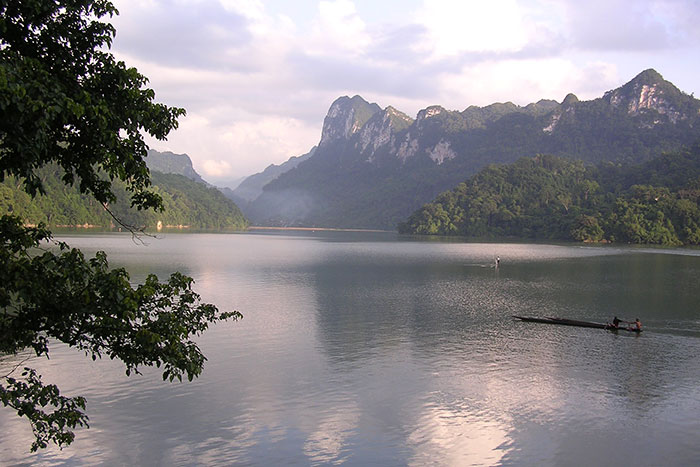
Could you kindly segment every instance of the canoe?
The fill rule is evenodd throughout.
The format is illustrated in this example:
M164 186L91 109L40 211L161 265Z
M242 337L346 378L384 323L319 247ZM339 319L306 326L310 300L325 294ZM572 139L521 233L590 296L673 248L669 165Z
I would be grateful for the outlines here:
M617 331L619 330L639 333L641 330L627 328L622 326L615 328L610 323L600 323L567 319L552 317L546 317L542 318L538 317L526 317L513 315L514 318L527 322L532 322L563 325L581 327L604 329L612 331Z

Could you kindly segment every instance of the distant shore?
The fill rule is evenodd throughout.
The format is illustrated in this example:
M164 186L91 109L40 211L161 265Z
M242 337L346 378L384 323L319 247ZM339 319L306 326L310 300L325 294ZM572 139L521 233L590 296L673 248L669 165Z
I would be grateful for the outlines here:
M332 228L310 227L278 227L256 226L249 226L246 230L268 230L291 231L328 231L351 232L364 232L387 233L391 233L396 232L391 230L363 229L341 228Z

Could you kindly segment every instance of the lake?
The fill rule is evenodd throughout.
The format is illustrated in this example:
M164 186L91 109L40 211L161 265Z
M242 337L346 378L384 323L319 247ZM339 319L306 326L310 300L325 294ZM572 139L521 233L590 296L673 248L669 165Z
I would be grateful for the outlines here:
M95 362L66 347L53 346L50 360L32 358L26 363L38 369L46 383L57 383L65 395L86 395L91 428L78 430L75 443L63 450L52 448L30 455L32 436L29 424L7 408L0 409L0 463L7 465L534 465L604 465L683 466L700 464L700 250L598 246L434 241L406 238L388 233L344 232L252 232L243 234L168 234L140 245L124 234L67 235L60 238L88 252L106 250L113 266L126 266L135 282L154 272L162 278L177 269L193 277L201 297L224 310L240 310L244 320L217 324L197 340L208 359L201 377L190 383L163 383L159 371L146 369L143 375L127 377L121 364L107 359ZM511 315L558 316L606 323L615 315L623 319L641 318L645 330L640 334L515 321ZM0 357L3 374L30 354Z

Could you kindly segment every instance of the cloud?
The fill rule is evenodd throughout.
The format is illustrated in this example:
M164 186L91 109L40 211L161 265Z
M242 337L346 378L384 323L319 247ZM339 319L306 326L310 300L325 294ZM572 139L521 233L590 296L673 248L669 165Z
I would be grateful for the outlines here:
M202 163L203 170L203 174L210 177L219 178L230 176L231 165L229 162L222 160L213 160L207 159Z
M263 2L259 0L219 0L219 2L224 9L235 12L255 22L264 22L267 16Z
M604 63L589 63L582 67L567 59L561 58L552 58L545 60L506 60L481 63L465 67L460 74L448 74L440 77L438 86L444 94L440 96L446 107L462 110L470 105L484 106L494 102L509 100L519 105L524 105L545 98L561 102L568 93L574 91L579 92L582 99L590 99L600 96L599 88L609 89L619 84L616 68Z
M426 28L426 41L419 48L430 52L434 58L457 55L466 52L513 52L521 49L528 43L528 28L523 11L516 0L493 0L486 2L479 0L425 0L416 13L415 20Z
M247 27L249 20L236 11L227 9L217 2L207 1L176 1L144 2L129 0L121 0L116 2L121 14L112 20L118 32L115 41L122 52L161 65L208 69L230 68L235 66L237 70L246 69L255 69L253 64L242 51L251 44L253 37Z
M387 95L422 96L433 92L430 68L426 68L406 66L388 66L361 60L348 60L342 57L332 58L322 58L306 55L294 56L290 64L300 74L304 76L307 83L320 90L346 91L346 94L373 92Z
M413 117L421 109L434 104L454 109L509 100L521 105L544 98L562 99L569 91L586 100L622 84L644 68L655 67L670 80L691 83L680 88L692 93L699 66L695 64L700 33L697 25L700 3L693 0L593 0L587 3L576 0L409 0L377 4L368 0L326 0L293 4L262 0L114 0L122 15L113 20L118 32L112 49L116 56L148 76L160 102L186 108L188 115L167 142L153 142L153 148L189 153L198 169L213 177L248 175L307 151L319 141L323 119L331 103L339 96L357 94L384 107L391 105Z
M285 159L292 155L301 155L312 147L298 147L296 135L309 131L302 122L294 119L274 117L270 116L254 120L249 119L231 124L222 135L223 140L234 146L253 148L252 154L245 154L249 157L254 157L271 152L278 155L277 159L281 158ZM316 138L320 138L320 131L316 128L311 130Z
M405 24L407 25L389 26L385 26L374 31L373 40L366 52L368 58L374 61L383 63L404 64L414 64L418 61L423 62L428 54L421 51L420 43L423 42L428 31L426 27L420 24Z
M588 50L600 50L633 51L663 49L669 47L671 43L671 39L668 28L659 17L654 14L655 2L643 1L630 2L623 0L593 0L585 2L568 2L565 21L573 47Z
M320 138L320 126L308 124L300 120L280 117L241 114L235 119L225 119L215 115L219 112L226 112L225 108L209 110L207 114L190 113L180 121L180 128L170 135L167 142L148 140L150 146L158 150L177 148L178 152L185 152L191 157L195 169L203 175L206 180L216 184L218 181L226 182L243 174L251 174L262 170L271 163L278 164L285 161L290 157L306 153Z
M312 54L334 54L341 53L352 56L359 56L371 42L371 38L367 32L365 23L358 14L354 3L348 0L336 0L332 1L319 1L318 15L313 24L311 38L305 46L306 52Z
M653 13L665 23L675 45L688 46L696 46L700 40L700 28L698 28L698 20L700 17L700 3L695 0L669 0L655 2L652 8Z

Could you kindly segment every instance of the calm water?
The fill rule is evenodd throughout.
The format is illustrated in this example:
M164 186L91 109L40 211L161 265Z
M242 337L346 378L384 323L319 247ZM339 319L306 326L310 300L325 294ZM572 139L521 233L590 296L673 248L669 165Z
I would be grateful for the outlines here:
M112 264L129 268L136 282L152 271L161 276L178 269L196 278L199 294L223 310L237 309L246 316L239 322L218 324L197 341L209 359L202 377L191 383L163 383L157 371L145 371L143 376L126 377L120 364L108 360L92 363L81 354L57 345L50 360L33 358L29 363L40 370L44 381L58 384L65 394L87 396L91 429L77 431L77 442L62 451L53 448L36 455L27 454L32 437L28 424L3 407L0 411L0 464L64 465L297 465L320 464L379 465L699 465L700 453L700 251L513 244L475 244L407 240L391 234L348 233L250 234L171 234L140 247L129 236L110 234L62 238L86 251L107 250ZM642 335L516 322L511 314L565 317L597 321L640 317L646 329ZM15 365L19 357L2 357L0 371ZM502 259L500 269L491 267L496 254Z

